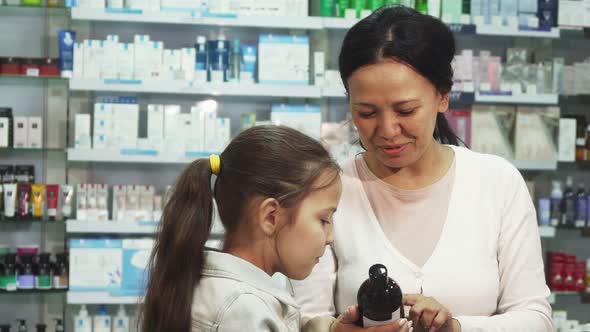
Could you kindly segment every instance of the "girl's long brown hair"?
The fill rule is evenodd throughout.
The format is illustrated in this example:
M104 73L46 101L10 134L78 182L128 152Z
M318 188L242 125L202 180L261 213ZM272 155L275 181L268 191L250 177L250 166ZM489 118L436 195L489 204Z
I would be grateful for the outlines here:
M284 208L294 207L310 192L316 189L313 185L319 177L330 170L336 179L339 172L339 167L320 143L296 130L279 126L259 126L244 131L233 140L221 155L221 171L216 180L214 196L211 190L211 179L212 173L209 160L203 159L192 162L178 178L165 205L159 230L148 268L150 276L140 318L141 331L146 332L177 331L187 332L191 330L191 310L195 288L200 280L204 257L204 249L211 227L213 215L213 196L217 204L218 211L226 232L226 241L230 240L239 225L247 219L249 202L256 197L275 197Z

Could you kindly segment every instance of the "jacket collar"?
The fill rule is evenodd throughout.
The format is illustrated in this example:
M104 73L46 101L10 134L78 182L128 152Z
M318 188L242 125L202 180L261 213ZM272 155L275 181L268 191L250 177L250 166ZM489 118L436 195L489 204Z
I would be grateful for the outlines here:
M233 255L214 250L207 248L204 252L204 264L202 274L208 276L226 278L246 283L255 288L276 298L281 302L285 304L299 309L299 305L295 302L293 295L280 286L278 282L261 269L249 262Z

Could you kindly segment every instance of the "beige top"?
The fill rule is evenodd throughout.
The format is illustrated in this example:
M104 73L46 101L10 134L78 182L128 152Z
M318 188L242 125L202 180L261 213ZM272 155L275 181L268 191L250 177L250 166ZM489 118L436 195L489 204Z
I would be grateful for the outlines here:
M369 168L363 157L359 155L355 160L356 168L371 206L387 238L398 251L416 265L422 267L431 256L439 240L446 220L456 170L454 158L450 168L444 176L432 185L414 190L400 189L379 179Z

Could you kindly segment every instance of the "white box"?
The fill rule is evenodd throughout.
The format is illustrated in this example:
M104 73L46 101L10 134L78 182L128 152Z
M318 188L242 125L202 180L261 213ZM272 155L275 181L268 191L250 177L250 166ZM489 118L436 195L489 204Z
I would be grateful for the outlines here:
M96 59L95 50L98 46L99 42L98 40L85 40L83 50L83 77L87 79L100 79L100 68L98 63Z
M474 105L472 112L471 147L474 151L502 156L507 159L513 159L513 140L510 134L515 121L516 111L514 107L506 106L492 106Z
M91 119L90 114L75 114L75 138L74 147L78 149L78 148L83 149L91 149L91 124L90 126Z
M325 79L324 81L325 65L325 56L324 52L314 52L314 84L317 86L323 86Z
M150 42L149 69L149 79L161 79L162 71L164 46L163 42L157 42L153 41L155 42Z
M174 139L178 137L178 116L181 111L180 105L164 105L164 135L165 139Z
M556 144L557 138L552 135L557 132L559 124L559 108L555 107L527 107L519 106L517 113L515 135L515 159L520 160L557 160L557 148Z
M14 117L14 127L13 148L28 148L28 117Z
M190 133L192 129L192 117L190 113L182 113L177 115L178 129L178 134L177 143L183 146L185 151L190 146L190 142L189 144L191 134Z
M277 104L272 105L271 118L271 122L276 125L283 125L291 127L298 130L315 139L319 140L321 136L321 111L319 106L313 105L298 105Z
M109 200L109 190L108 185L104 184L97 185L96 208L97 212L96 213L96 221L109 221L109 212L108 208Z
M231 137L231 133L230 118L218 118L216 122L216 146L212 149L208 149L208 151L220 153L226 148L230 141Z
M173 49L165 49L163 55L163 59L162 78L166 80L183 79L182 70L182 51Z
M184 79L188 81L193 81L195 77L196 55L196 48L183 48L181 52L181 68L184 75Z
M119 39L117 35L108 35L106 39L103 44L104 52L102 55L101 68L101 78L106 79L118 79L118 59Z
M27 142L29 148L43 148L43 121L41 117L28 117L28 137Z
M113 127L113 134L118 135L118 146L123 149L136 149L137 147L139 124L139 105L135 103L122 103L120 104L115 104L114 110Z
M86 290L91 289L97 291L102 291L107 292L114 289L120 289L122 284L123 258L122 241L117 239L70 239L70 257L69 284L70 290Z
M309 36L266 35L261 35L259 41L258 77L261 84L290 84L305 85L309 84L309 48Z
M0 117L0 147L5 148L9 146L9 122L10 124L9 118L5 117Z
M88 208L88 189L86 184L78 184L76 187L76 220L88 220L88 216L87 212Z
M205 137L205 113L198 105L191 107L192 127L189 139L189 147L187 147L187 151L205 151L204 143Z
M112 120L113 116L113 104L109 103L98 102L94 104L94 119L103 119Z
M125 221L135 221L136 215L139 209L140 197L140 186L134 185L129 185L126 189L125 217Z
M126 192L126 187L123 185L117 185L113 187L113 212L112 217L113 221L125 221L125 214Z
M73 58L73 77L76 78L83 78L84 76L84 44L82 43L75 43L74 45Z
M152 54L151 45L149 40L149 36L145 35L136 35L134 38L134 78L138 80L142 80L146 79L150 77L150 69Z
M98 218L98 202L97 197L98 193L98 189L96 184L87 184L87 220L96 221Z
M118 68L118 78L122 80L130 80L134 79L134 44L126 43L118 43L118 52L117 54L118 58L117 64Z
M216 152L210 149L215 149L217 145L216 144L217 132L216 134L217 126L217 112L213 110L204 110L204 150L207 152Z
M147 137L151 145L161 145L165 136L164 135L164 124L165 120L164 113L164 105L155 105L151 104L147 106L148 112L148 116Z
M574 162L576 159L576 119L571 119L563 118L559 120L559 128L558 151L558 161L567 162Z

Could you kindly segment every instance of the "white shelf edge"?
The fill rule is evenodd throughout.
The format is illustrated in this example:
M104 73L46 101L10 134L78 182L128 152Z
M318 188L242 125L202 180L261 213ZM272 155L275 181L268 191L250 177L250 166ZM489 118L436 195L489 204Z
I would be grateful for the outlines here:
M491 25L476 25L476 35L493 36L501 36L522 37L545 38L560 38L560 28L553 28L549 31L539 31L521 30L513 28L507 27L499 27Z
M248 16L233 18L202 17L198 15L194 15L192 11L135 11L109 12L103 9L79 8L72 8L70 17L74 20L92 21L148 23L175 24L217 26L275 28L318 30L323 28L322 17L272 16Z
M69 220L66 223L66 233L71 234L145 234L154 235L157 230L157 224L143 225L139 223L135 222L104 221Z
M513 165L520 170L557 170L557 160L540 161L528 160L512 160Z
M483 95L479 93L476 93L475 98L475 103L490 103L513 104L523 104L546 105L557 105L560 97L556 94L547 94L529 95L525 94L509 96L489 95Z
M258 84L224 83L207 83L193 84L187 81L172 80L168 81L164 80L148 80L140 82L136 81L127 83L121 82L105 83L105 80L95 79L81 79L75 78L70 80L69 86L71 91L95 91L116 92L139 93L173 94L194 95L229 96L276 97L283 98L321 98L321 88L311 85Z
M144 155L122 154L120 149L83 149L69 148L67 151L67 159L71 162L87 162L138 163L167 164L187 164L196 159L205 157L206 156L185 157L180 153L176 154L170 153L172 152L158 151L158 155Z
M93 292L79 291L67 291L67 304L106 304L104 305L112 304L139 304L141 300L141 297L133 296L114 296L108 292L102 291Z

